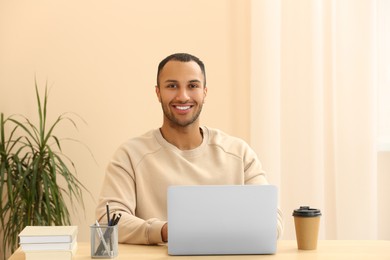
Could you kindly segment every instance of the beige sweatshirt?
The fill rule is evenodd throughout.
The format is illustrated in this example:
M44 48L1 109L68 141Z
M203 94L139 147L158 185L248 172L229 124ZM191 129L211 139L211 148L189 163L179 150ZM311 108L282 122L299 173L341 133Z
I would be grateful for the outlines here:
M205 127L202 127L204 137L201 145L193 150L181 150L166 141L158 129L152 130L141 136L130 140L121 145L108 165L98 204L96 210L97 219L103 223L106 222L106 202L109 202L111 214L116 213L121 213L122 217L119 223L119 242L135 244L153 244L162 243L161 230L167 219L167 187L173 185L231 185L254 184L268 184L260 163L255 153L243 140L228 135L218 130ZM280 210L278 216L278 238L282 232L282 218Z

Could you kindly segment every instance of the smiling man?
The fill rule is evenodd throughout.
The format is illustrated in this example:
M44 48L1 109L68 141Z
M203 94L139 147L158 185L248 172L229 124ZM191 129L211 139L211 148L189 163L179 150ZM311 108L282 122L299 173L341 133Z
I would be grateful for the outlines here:
M156 90L157 95L162 107L164 115L163 125L160 130L164 138L170 143L182 150L187 150L195 148L201 144L202 140L202 130L199 126L199 118L207 92L207 88L205 84L205 77L204 66L202 62L196 58L188 55L178 55L174 56L170 56L162 61L159 66ZM177 56L183 58L179 60L171 59Z
M184 53L178 53L169 56L159 63L157 76L156 95L162 107L163 115L163 124L160 128L152 130L139 137L133 138L122 144L117 151L108 165L98 204L96 210L96 215L99 221L103 221L106 217L106 202L110 207L110 214L121 214L122 218L118 225L119 237L119 242L135 244L156 244L168 241L167 224L167 188L172 185L232 185L255 184L268 184L260 163L255 153L246 142L216 129L200 126L199 118L207 93L205 67L202 61L192 55ZM280 211L278 217L278 237L282 232L282 219Z

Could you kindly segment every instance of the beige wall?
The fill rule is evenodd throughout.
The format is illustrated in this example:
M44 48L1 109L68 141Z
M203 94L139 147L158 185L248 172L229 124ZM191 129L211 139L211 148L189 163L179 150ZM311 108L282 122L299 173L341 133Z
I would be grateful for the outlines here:
M21 113L35 119L34 77L36 76L42 90L47 80L50 90L49 111L51 120L65 111L73 111L86 119L88 126L79 121L79 132L75 131L67 124L56 135L77 138L89 147L96 160L92 159L87 149L76 143L69 143L63 148L76 164L80 180L90 191L92 196L85 192L85 217L80 209L73 213L74 224L80 227L79 241L89 241L88 225L94 222L94 209L104 175L106 164L119 144L129 138L160 126L162 119L161 110L154 93L156 69L159 61L173 52L190 52L203 59L206 65L209 92L202 116L202 124L218 128L247 140L254 147L265 166L270 181L282 187L281 199L286 220L285 239L294 239L291 210L303 201L294 201L295 194L289 192L293 185L288 181L301 171L285 170L284 181L280 180L282 164L277 155L281 148L281 129L289 134L290 141L297 137L281 126L278 117L274 124L263 124L280 115L280 94L274 87L286 81L279 70L281 58L296 61L293 55L297 49L304 53L307 48L296 43L296 50L288 45L292 41L280 42L281 35L290 34L289 30L279 32L273 28L289 28L290 24L302 22L291 19L290 23L281 24L288 10L295 10L291 1L279 1L233 0L146 0L142 1L120 0L113 1L91 0L80 1L70 0L61 0L12 1L0 0L0 111L7 115ZM378 238L389 239L388 219L390 215L386 198L388 193L390 152L383 152L378 155ZM291 48L290 56L281 56L280 49ZM294 113L285 108L284 115L287 119ZM317 192L310 198L311 202L323 193ZM255 38L250 35L260 28L260 32ZM290 149L295 147L284 141L284 146ZM251 103L260 110L251 110ZM329 221L332 230L338 227ZM345 201L345 207L351 205L350 201ZM310 95L305 96L309 101L313 101ZM307 88L312 83L304 81ZM351 224L352 236L355 228ZM294 155L288 158L294 162ZM312 24L307 22L308 30Z
M74 215L74 224L79 225L80 230L79 241L89 240L88 225L94 222L94 210L107 163L117 146L126 139L140 134L150 129L159 127L162 121L160 107L154 92L156 69L159 61L173 52L190 52L202 58L206 65L209 91L201 122L249 140L249 36L249 1L205 0L131 1L127 0L105 1L88 0L82 1L69 0L59 1L10 1L0 0L0 111L8 115L19 112L37 120L35 111L34 80L35 75L42 90L47 81L50 88L49 113L51 119L66 111L71 111L80 115L89 125L79 122L79 131L73 131L71 127L66 125L56 135L66 137L76 137L90 148L97 162L93 160L86 149L77 143L68 143L64 150L76 163L80 179L91 192L92 198L85 192L86 216L82 215L79 209Z
M378 155L378 181L377 179L378 187L378 195L377 193L378 198L384 198L381 200L379 200L378 207L378 221L380 224L378 230L378 234L379 238L389 240L390 236L389 229L390 231L390 221L389 223L390 215L388 195L389 193L390 173L390 151L381 151Z

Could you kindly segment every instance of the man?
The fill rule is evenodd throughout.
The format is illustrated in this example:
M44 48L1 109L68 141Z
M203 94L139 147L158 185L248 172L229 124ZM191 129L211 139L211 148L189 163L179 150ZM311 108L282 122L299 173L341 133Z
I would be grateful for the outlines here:
M171 185L230 185L253 184L268 184L260 163L254 151L242 140L228 135L218 130L200 126L199 118L207 93L205 68L203 62L196 57L189 54L180 53L171 55L160 62L157 75L156 95L162 107L163 113L163 124L161 128L150 131L142 136L131 139L120 146L108 166L96 213L99 220L104 219L106 212L106 203L109 202L111 213L121 213L122 217L118 225L119 235L119 242L135 244L156 244L168 241L166 201L167 197L167 188ZM278 218L278 236L282 231L282 219L279 211Z

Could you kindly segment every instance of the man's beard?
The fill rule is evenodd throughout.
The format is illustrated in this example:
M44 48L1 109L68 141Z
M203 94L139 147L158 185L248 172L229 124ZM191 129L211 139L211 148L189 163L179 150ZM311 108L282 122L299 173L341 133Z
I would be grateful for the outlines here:
M198 107L198 111L196 113L193 117L186 121L182 121L175 117L175 115L165 108L164 104L162 103L161 102L162 106L163 112L166 118L168 119L171 126L175 126L186 127L190 125L196 121L199 117L202 110L203 105L201 105Z

